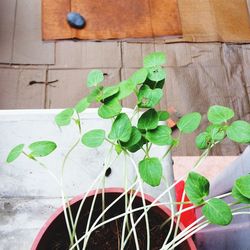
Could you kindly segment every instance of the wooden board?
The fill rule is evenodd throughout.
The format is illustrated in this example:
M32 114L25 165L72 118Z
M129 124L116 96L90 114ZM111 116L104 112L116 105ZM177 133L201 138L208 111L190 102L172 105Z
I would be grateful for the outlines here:
M142 38L152 37L173 36L179 36L182 34L181 29L177 0L108 0L110 1L98 0L94 1L90 0L80 1L82 0L61 0L57 1L43 0L42 4L43 8L43 39L47 40L56 39L78 38L79 39L92 39L96 40L105 39ZM78 12L85 17L87 25L83 30L71 29L66 20L66 16L69 11L74 11Z

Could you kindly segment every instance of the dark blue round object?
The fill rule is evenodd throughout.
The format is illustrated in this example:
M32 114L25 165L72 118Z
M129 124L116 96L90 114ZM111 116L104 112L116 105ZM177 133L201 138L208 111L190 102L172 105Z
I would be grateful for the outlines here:
M81 29L85 26L86 22L84 18L85 17L82 17L79 13L75 12L69 12L67 15L67 20L70 26L74 28Z

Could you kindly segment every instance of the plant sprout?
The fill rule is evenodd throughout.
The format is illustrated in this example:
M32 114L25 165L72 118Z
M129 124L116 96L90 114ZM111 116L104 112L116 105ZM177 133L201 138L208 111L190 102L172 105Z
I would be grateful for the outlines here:
M118 218L123 218L123 225L120 249L124 249L129 239L133 236L135 241L136 249L139 249L136 225L144 218L146 222L147 250L150 250L150 240L148 216L148 211L153 207L162 204L171 206L171 217L161 225L161 229L171 220L170 230L161 249L173 249L193 234L210 224L225 226L231 223L234 216L245 213L244 209L248 208L250 203L250 175L245 175L237 179L230 193L208 199L210 185L208 180L203 176L195 171L207 156L213 147L220 143L226 138L238 143L250 144L250 125L247 121L238 120L231 122L234 117L234 111L229 108L217 105L211 106L206 114L209 124L205 130L200 132L195 140L196 147L203 152L191 170L173 183L166 183L166 188L150 205L146 204L143 187L143 182L155 188L164 182L163 173L163 161L180 142L182 134L189 134L198 129L203 116L197 112L187 113L179 119L177 126L179 133L177 137L173 136L172 129L161 122L169 119L170 114L164 110L157 110L156 107L160 102L163 96L163 88L167 74L163 66L166 62L165 54L160 52L154 52L144 58L143 68L136 71L126 80L112 86L103 86L104 74L99 70L91 70L86 81L89 88L89 94L78 102L74 107L67 108L55 116L55 123L60 127L67 126L74 121L79 131L79 137L66 154L62 162L60 178L56 177L45 164L40 161L40 157L45 157L54 151L57 147L56 143L51 141L38 141L29 145L19 144L11 150L7 158L7 162L11 163L21 155L25 156L43 166L57 182L61 191L65 219L70 239L69 250L80 249L79 245L82 241L84 250L87 246L89 237L94 230ZM106 157L102 171L97 177L84 195L75 218L73 218L68 200L63 191L63 175L67 160L72 151L81 143L84 147L95 148L100 146L106 141L111 145ZM135 180L128 186L128 164L124 165L124 192L109 205L105 207L104 199L105 173L121 155L125 155L125 162L131 162L136 174ZM99 103L98 114L102 119L110 119L112 123L109 133L102 129L94 129L86 132L79 115L94 103ZM83 205L88 195L95 187L96 189L90 211L86 229L81 236L76 235L76 228ZM187 211L201 206L202 216L183 230L178 233L181 214ZM121 101L132 94L138 99L131 117L122 111ZM125 197L125 212L111 218L105 219L106 212L123 197ZM90 224L97 193L101 186L103 203L102 211L96 221ZM182 199L179 203L172 200L170 192L181 180L186 180ZM165 153L160 157L151 156L152 145L163 146L167 148ZM133 208L132 203L139 191L141 195L143 206L138 208ZM144 155L137 163L134 159L133 154L138 151L142 151ZM229 205L221 199L227 196L232 196L236 201ZM190 203L183 200L186 194L193 205L187 208L183 208L183 204ZM165 195L169 195L169 202L162 202L158 201ZM133 213L143 209L142 215L135 219ZM112 160L112 151L116 151L116 157ZM181 205L179 211L174 210L177 204ZM174 238L169 237L174 231ZM235 209L234 205L242 205Z

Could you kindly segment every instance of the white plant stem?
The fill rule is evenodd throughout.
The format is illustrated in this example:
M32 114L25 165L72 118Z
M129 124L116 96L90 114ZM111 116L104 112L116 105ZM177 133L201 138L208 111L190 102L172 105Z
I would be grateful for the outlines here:
M89 229L90 224L93 212L94 206L95 206L95 202L97 197L99 186L98 184L97 190L96 188L95 192L92 202L89 214L87 223L86 227L86 231L90 230ZM86 237L84 241L83 248L81 249L85 250L85 249L87 245L88 240L90 236L90 235L89 233L88 237Z
M162 249L163 250L169 250L173 249L183 242L184 241L191 237L192 235L206 227L211 223L204 223L206 222L202 223L194 230L188 234L180 240L177 242L172 246L170 246L170 248L167 246Z
M137 187L137 189L133 196L131 191L130 194L129 205L128 202L128 195L126 192L125 197L125 212L130 211L131 211L131 207L134 199L135 198L138 191L139 191ZM124 240L126 229L126 225L128 226L128 230L129 230L129 226L127 218L128 218L127 214L124 216L122 230L121 245L120 249L123 250L124 248ZM127 168L127 160L126 155L124 155L125 159L124 160L124 190L128 189L127 188L128 177ZM133 232L135 240L136 249L139 250L139 246L137 234L135 229ZM129 213L132 226L133 224L134 226L133 214L131 213ZM137 179L136 180L137 182Z
M105 209L99 216L96 220L91 227L88 232L87 232L79 239L78 240L73 246L71 246L70 250L73 250L75 246L81 242L86 236L87 238L87 235L93 232L93 231L101 225L101 226L105 224L104 223L100 223L96 228L96 226L98 222L102 217L104 213L105 213L124 196L126 192L130 191L137 183L136 181L135 183L134 183L126 190L120 195L109 205L105 208Z
M80 216L81 211L85 201L89 194L93 189L95 186L105 174L106 171L108 167L111 167L113 163L117 160L118 156L108 165L110 166L105 166L105 167L100 173L97 177L92 183L88 190L85 192L78 209L75 220L73 228L73 234L75 234L76 227Z
M143 187L139 172L136 164L133 158L129 155L128 156L128 157L134 167L138 181L139 188L141 195L143 205L144 209L145 219L146 226L147 240L147 250L150 250L150 232L148 216L147 212L145 199ZM136 227L135 222L132 226L132 230L135 230ZM124 242L124 248L126 244Z
M133 213L139 211L144 210L144 207L138 207L140 208L136 208L124 213L118 215L107 220L106 220L103 222L99 224L94 226L94 227L89 230L89 231L91 230L92 232L97 229L101 227L106 224L115 220L123 217L127 215L125 214ZM146 206L147 209L149 209L156 206L166 205L170 205L172 203L168 202L164 202L160 203L157 203L153 205L151 204ZM84 240L86 236L86 234L85 233L78 241L79 244L82 240ZM72 249L74 248L69 248ZM133 197L132 198L133 200Z
M170 202L171 206L170 204L171 210L171 223L169 231L167 236L164 241L163 245L165 245L168 241L171 235L173 229L174 223L174 207L172 197L170 192L168 192L168 194ZM168 184L167 182L167 186L168 188Z

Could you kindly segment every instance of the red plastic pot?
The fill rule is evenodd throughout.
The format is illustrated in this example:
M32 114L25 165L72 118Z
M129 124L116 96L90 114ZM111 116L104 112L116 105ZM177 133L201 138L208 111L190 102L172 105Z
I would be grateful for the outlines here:
M31 250L40 250L45 249L45 247L41 245L46 237L48 237L48 235L59 218L60 217L64 218L63 211L63 207L60 207L48 220L41 229L36 237L32 246ZM164 218L172 216L171 215L171 211L166 207L162 205L161 205L151 208L155 212L161 216L161 217L164 216ZM111 195L113 196L117 196L122 193L123 193L124 190L120 188L109 188L105 189L105 196ZM197 249L191 237L188 240L181 244L180 245L180 249L188 249L195 250ZM79 205L79 204L83 197L83 195L81 195L74 198L70 201L71 209L72 207L73 210L74 206ZM154 198L150 196L145 194L145 199L148 205L154 201ZM86 202L89 197L91 203L91 198L95 194L95 190L94 190L89 193L89 194L85 202ZM179 227L181 231L185 228L181 223ZM138 193L137 197L141 202L141 197L140 193ZM100 195L101 193L101 189L99 193Z

